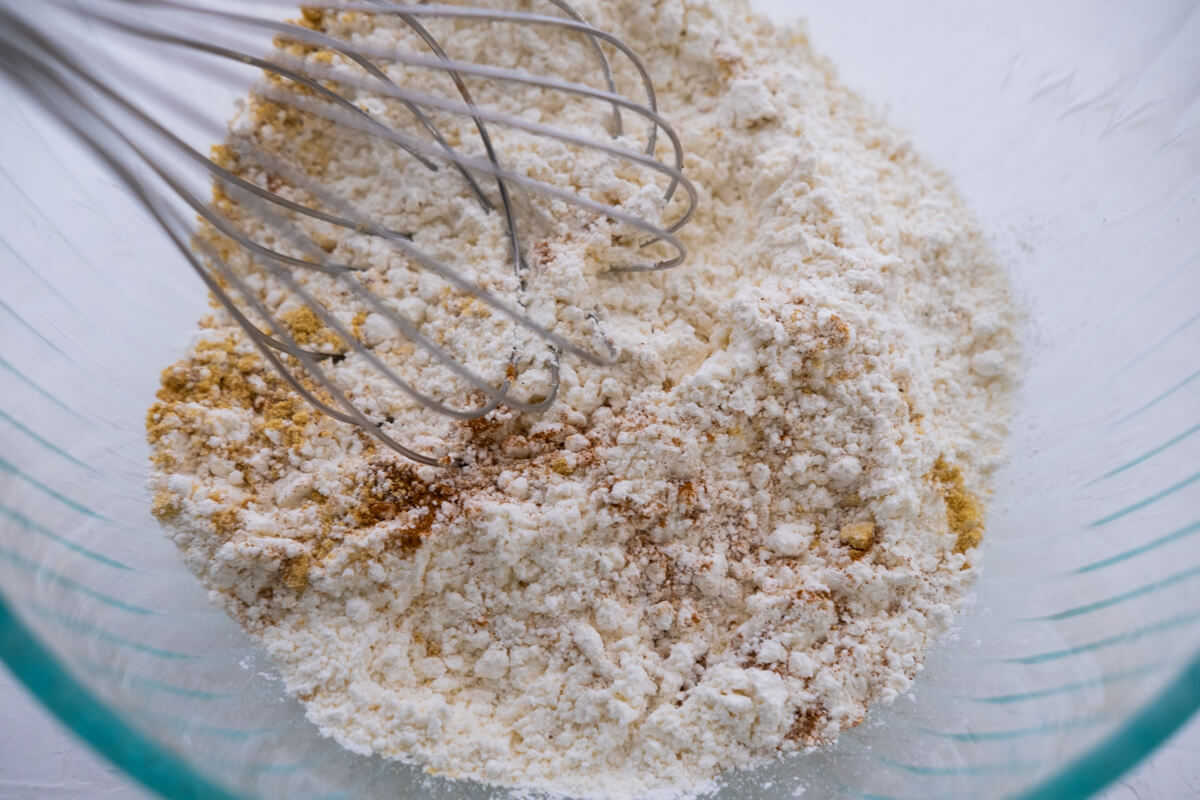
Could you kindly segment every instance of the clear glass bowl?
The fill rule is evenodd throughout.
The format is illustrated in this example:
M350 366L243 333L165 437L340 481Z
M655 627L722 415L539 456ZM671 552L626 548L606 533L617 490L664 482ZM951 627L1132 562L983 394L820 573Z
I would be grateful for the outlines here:
M1135 4L1081 0L984 4L926 0L794 4L775 0L772 10L807 13L818 45L838 61L848 82L883 104L921 149L953 174L1013 271L1028 312L1028 363L1011 453L995 494L979 599L952 638L936 646L913 692L831 747L728 778L721 797L850 797L863 798L1072 797L1096 791L1152 749L1200 704L1200 200L1200 7L1188 0ZM4 88L0 130L0 526L0 655L41 700L90 743L144 783L170 797L491 797L503 792L424 777L417 769L351 755L316 734L256 649L224 614L212 608L148 513L143 419L161 368L178 355L204 302L203 290L126 192L23 100Z

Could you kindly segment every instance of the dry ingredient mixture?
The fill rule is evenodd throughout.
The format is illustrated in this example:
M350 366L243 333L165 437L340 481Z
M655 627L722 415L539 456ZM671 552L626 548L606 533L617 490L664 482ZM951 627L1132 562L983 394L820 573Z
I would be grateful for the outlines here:
M619 362L606 368L563 357L558 400L536 417L500 409L469 424L421 411L354 355L327 364L328 372L402 441L465 460L463 469L417 468L354 428L312 411L269 367L225 312L205 317L185 358L167 369L147 423L153 454L154 510L212 596L267 649L314 724L350 750L420 763L433 773L584 796L671 795L705 790L719 772L829 741L908 689L930 641L947 628L974 575L990 474L1000 459L1016 352L1007 282L946 176L916 156L907 139L840 83L798 26L773 26L738 0L589 0L575 4L587 20L624 38L650 65L663 109L683 138L687 172L702 194L697 217L681 234L692 251L686 266L658 275L605 275L620 235L616 223L547 204L529 254L535 277L521 287L513 276L500 214L484 212L451 169L432 174L383 143L303 117L263 96L251 96L217 155L232 170L279 193L301 192L242 157L239 142L298 157L310 174L502 296L521 295L531 314L594 351L612 345ZM368 235L304 222L330 258L362 268L367 284L459 357L499 381L516 334L511 324ZM602 156L495 132L509 165L629 207L653 208L662 187ZM589 49L552 46L553 34L509 26L447 23L441 38L453 56L596 81ZM303 280L324 306L387 362L439 397L468 397L452 377L332 282L314 273ZM333 354L346 348L321 320L211 232L207 234L304 345ZM541 91L478 82L471 85L481 106L527 109L559 125L595 125L605 108L563 105ZM305 24L358 41L420 49L403 26L360 14L308 11ZM527 344L517 391L535 399L547 386L546 347ZM439 117L451 142L472 148L470 120ZM214 203L253 231L255 218L220 193ZM438 75L396 68L398 77L433 88ZM315 50L306 56L337 67L341 55ZM412 125L401 110L379 107L398 126Z

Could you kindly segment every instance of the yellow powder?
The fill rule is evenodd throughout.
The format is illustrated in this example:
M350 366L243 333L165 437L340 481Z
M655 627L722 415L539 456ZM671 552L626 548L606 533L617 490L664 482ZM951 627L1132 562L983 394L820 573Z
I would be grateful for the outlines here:
M294 400L290 399L286 399L271 403L264 409L264 416L267 420L265 427L276 430L282 430L290 419L295 410L296 405Z
M235 151L229 145L223 144L217 144L210 147L210 159L214 164L238 175L239 160ZM219 181L214 183L214 193L221 184Z
M295 341L302 346L319 345L326 345L340 350L342 346L342 339L332 330L327 328L315 311L307 306L302 306L279 315L279 319L288 329Z
M358 310L351 322L351 330L356 339L362 340L363 336L362 327L368 316L367 310Z
M240 513L237 509L225 508L214 513L211 518L212 524L217 535L226 538L230 538L237 531L240 526Z
M192 402L202 402L221 409L236 406L251 407L256 393L247 380L247 375L236 367L241 363L240 359L231 363L236 341L232 336L219 341L207 341L199 343L191 360L179 362L163 371L157 397L160 403L168 405ZM161 408L157 405L151 409L152 413L175 409ZM148 419L148 429L152 420Z
M159 492L154 496L152 504L151 512L156 518L163 519L168 519L179 514L181 510L176 496L169 492L164 490Z
M312 418L311 412L297 400L290 398L286 398L269 403L265 408L263 415L266 421L263 425L265 429L281 431L284 443L289 447L296 447L303 443L306 426L311 422Z
M324 20L325 12L323 9L311 7L301 7L301 19L297 20L297 24L310 29L320 31L324 29Z
M320 540L313 549L312 553L312 557L315 561L320 562L335 548L336 544L332 539L325 538Z
M298 344L305 345L312 343L324 328L324 324L313 310L307 306L302 306L291 311L286 312L280 315L280 320L287 328Z
M867 550L874 541L875 531L875 523L863 521L848 524L839 529L839 537L843 543L857 550Z
M250 101L250 110L258 127L276 129L286 134L289 142L288 156L299 164L310 176L321 177L331 162L330 140L335 124L283 102L279 102L259 95L253 95ZM266 81L279 87L282 91L297 95L312 94L313 90L272 73L266 73Z
M944 501L950 532L956 536L954 552L961 553L978 546L982 542L984 530L984 510L982 505L974 494L967 490L961 470L956 466L949 464L940 456L933 467L932 478L938 485Z
M297 592L303 591L308 584L309 571L312 565L312 556L306 553L295 557L285 560L281 574L281 582L288 588Z

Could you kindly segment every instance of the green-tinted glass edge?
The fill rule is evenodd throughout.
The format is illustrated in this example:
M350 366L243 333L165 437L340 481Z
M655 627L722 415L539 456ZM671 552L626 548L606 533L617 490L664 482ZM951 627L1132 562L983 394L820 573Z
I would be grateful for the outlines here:
M1183 670L1147 705L1133 714L1117 731L1070 762L1062 769L1033 788L1013 796L1012 800L1063 800L1067 798L1086 798L1101 790L1137 764L1185 723L1200 706L1200 652L1196 652Z
M37 699L93 748L146 787L173 800L245 800L200 775L171 752L141 735L74 679L9 609L4 597L0 593L0 658ZM1187 666L1144 708L1138 711L1114 734L1032 789L1013 796L1013 800L1057 800L1089 797L1129 770L1185 723L1200 706L1200 652L1196 653Z
M140 734L89 691L78 683L10 609L4 596L0 593L0 658L20 681L51 711L89 745L150 790L173 800L244 800L204 777L170 751Z

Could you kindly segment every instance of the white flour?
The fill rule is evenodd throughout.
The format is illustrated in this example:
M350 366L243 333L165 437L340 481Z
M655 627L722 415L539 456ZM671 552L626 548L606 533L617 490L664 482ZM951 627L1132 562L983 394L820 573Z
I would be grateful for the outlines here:
M755 764L787 750L828 742L909 687L929 640L946 628L972 577L988 477L1000 457L1015 353L1006 281L946 178L915 155L905 138L841 85L798 28L774 28L737 0L577 3L586 19L623 37L651 66L664 112L681 134L702 205L682 235L693 255L684 267L659 275L603 275L613 258L614 225L546 206L526 300L531 312L569 338L600 351L606 334L620 359L607 369L564 357L558 401L536 418L500 411L469 425L419 411L351 355L329 372L403 441L468 461L464 470L417 469L350 427L320 416L291 396L224 313L206 319L187 358L169 370L147 421L155 453L155 508L190 566L269 652L315 724L350 750L419 762L435 773L585 796L669 795L704 790L721 770ZM299 127L250 107L233 129L266 147L308 153L321 181L501 293L517 293L499 214L485 215L450 169L433 176L381 146L312 125ZM499 380L515 335L510 324L451 291L374 238L308 226L338 260L365 268L367 283L466 361ZM656 188L605 160L497 134L511 166L654 214ZM527 30L463 26L445 40L454 56L595 79L588 49L548 47ZM460 385L351 299L310 275L309 289L378 353L439 397L466 398ZM532 90L503 90L479 83L479 103L505 109L527 107L560 125L594 125L596 107L556 108ZM255 277L262 298L313 348L339 345L270 279ZM401 28L359 18L323 21L328 30L383 44L407 41ZM544 346L526 344L520 391L533 398L545 386ZM230 166L266 187L275 179L228 154ZM446 129L469 143L470 124L458 120Z

